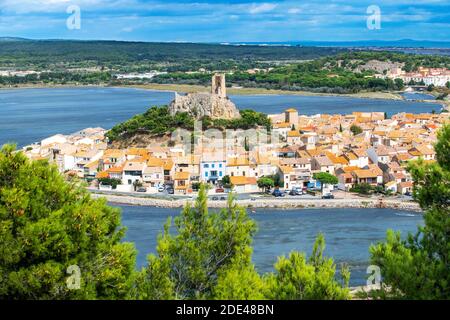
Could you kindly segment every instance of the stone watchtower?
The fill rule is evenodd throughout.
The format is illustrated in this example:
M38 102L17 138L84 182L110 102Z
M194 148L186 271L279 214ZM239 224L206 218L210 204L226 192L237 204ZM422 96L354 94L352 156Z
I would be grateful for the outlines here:
M186 112L198 119L207 116L213 119L233 119L240 118L240 114L234 103L226 96L225 74L215 74L212 78L211 93L188 93L187 95L181 96L175 93L175 99L169 104L169 111L172 116L179 112Z
M217 95L222 98L225 98L226 96L226 89L225 78L225 74L214 74L212 78L212 82L211 93L215 95Z

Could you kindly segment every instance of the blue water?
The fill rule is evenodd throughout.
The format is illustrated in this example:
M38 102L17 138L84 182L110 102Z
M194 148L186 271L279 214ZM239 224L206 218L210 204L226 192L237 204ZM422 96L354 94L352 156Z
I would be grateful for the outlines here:
M403 97L408 100L435 100L435 98L433 95L425 93L417 92L406 92L402 94Z
M356 111L367 112L385 112L390 116L397 113L404 112L416 113L429 112L434 109L439 109L439 106L433 103L397 100L375 99L369 99L340 96L309 96L287 95L248 95L246 96L235 96L231 99L241 108L249 108L267 113L278 113L287 108L294 108L298 110L300 114L311 115L322 113L323 114L349 114Z
M277 256L288 254L293 250L303 251L310 255L316 235L320 232L324 234L326 241L325 255L333 257L338 266L344 262L350 266L352 274L350 284L353 286L365 284L366 274L369 258L368 250L370 245L385 239L386 230L390 228L401 231L404 237L409 232L415 232L417 226L423 224L422 215L408 212L385 209L316 209L286 210L260 209L250 216L256 220L259 229L254 239L254 247L253 260L260 273L273 271L273 265L276 261ZM168 216L177 216L180 209L169 209L148 207L126 206L118 206L123 209L122 222L128 228L125 240L134 242L138 251L137 263L139 267L145 266L147 254L156 252L157 235L161 232Z
M174 98L174 93L126 88L103 88L94 87L90 88L21 89L0 90L0 145L7 142L14 142L21 146L39 141L56 133L70 134L86 127L94 127L98 126L108 129L116 124L144 111L151 106L169 103ZM287 108L292 107L297 108L301 114L334 113L346 114L355 111L379 111L386 112L390 115L399 112L410 112L414 113L429 112L437 107L435 104L412 101L377 100L327 96L267 95L252 95L248 96L230 96L240 109L250 108L267 113L278 113Z

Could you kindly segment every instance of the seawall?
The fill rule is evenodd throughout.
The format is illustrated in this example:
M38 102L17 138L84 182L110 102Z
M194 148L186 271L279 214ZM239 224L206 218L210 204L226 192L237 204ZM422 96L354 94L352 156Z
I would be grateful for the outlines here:
M353 198L349 199L313 199L309 200L301 199L288 199L266 198L267 199L243 200L235 200L238 205L248 208L266 208L289 209L302 209L325 208L386 208L409 211L422 212L421 208L416 202L410 201L404 201L396 199L364 199ZM112 203L142 206L147 206L171 208L181 208L187 203L193 203L194 199L183 199L173 200L116 195L102 194L97 194L93 193L91 197L96 198L105 197L108 201ZM210 200L207 205L212 208L219 208L226 207L227 201L214 201Z

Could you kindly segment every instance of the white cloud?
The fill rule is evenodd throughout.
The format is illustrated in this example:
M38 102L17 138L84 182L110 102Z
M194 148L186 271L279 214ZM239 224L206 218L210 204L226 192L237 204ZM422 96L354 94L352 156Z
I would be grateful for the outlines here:
M71 5L78 5L81 9L86 8L101 8L114 6L122 2L121 0L117 1L118 0L75 0L21 0L0 0L0 10L7 12L20 14L24 14L36 12L45 12L49 13L60 12L64 12L67 7Z
M129 33L130 32L134 31L135 30L131 27L125 27L121 29L123 30L121 31Z
M290 8L288 11L289 14L297 14L301 12L302 10L299 8Z
M249 10L249 13L253 14L257 14L262 13L269 12L273 10L277 7L277 4L265 3L258 5L252 5Z

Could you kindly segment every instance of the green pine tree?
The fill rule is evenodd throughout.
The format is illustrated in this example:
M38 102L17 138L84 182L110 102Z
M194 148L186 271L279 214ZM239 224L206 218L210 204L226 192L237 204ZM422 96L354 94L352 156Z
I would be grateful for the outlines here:
M228 201L228 206L218 212L208 212L206 187L202 184L194 207L187 205L178 217L174 218L175 234L170 234L171 220L170 218L158 240L157 255L150 255L148 259L148 265L140 274L139 297L145 299L212 299L217 295L223 298L225 294L224 280L234 276L238 270L244 270L258 281L256 272L252 272L251 255L252 250L251 246L252 238L256 231L256 225L248 216L245 209L234 204L232 196ZM248 293L240 293L239 297L244 297ZM219 284L219 288L215 287Z
M85 189L77 181L67 183L53 165L49 165L47 161L30 161L20 152L16 152L12 145L4 145L0 153L0 299L122 299L127 298L134 282L135 250L132 244L120 242L124 234L124 229L120 227L120 211L106 205L105 200L93 200ZM79 273L79 290L77 282L78 269Z
M279 300L340 300L350 298L349 293L348 286L350 275L348 268L344 266L341 271L342 279L342 284L337 281L335 277L336 268L332 259L323 257L323 252L325 248L325 241L323 235L319 234L314 245L313 252L308 260L303 253L295 252L291 252L289 257L279 257L278 261L275 266L275 273L266 276L267 298Z

